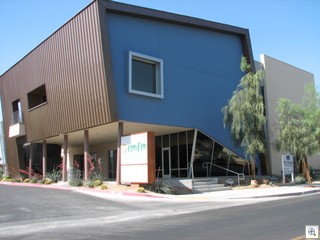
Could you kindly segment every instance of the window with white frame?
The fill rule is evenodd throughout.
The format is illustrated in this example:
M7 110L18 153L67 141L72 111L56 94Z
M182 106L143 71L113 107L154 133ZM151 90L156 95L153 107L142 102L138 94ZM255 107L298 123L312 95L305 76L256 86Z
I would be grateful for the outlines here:
M129 92L131 93L143 95L152 97L163 98L164 94L163 93L163 61L160 59L133 52L129 51Z

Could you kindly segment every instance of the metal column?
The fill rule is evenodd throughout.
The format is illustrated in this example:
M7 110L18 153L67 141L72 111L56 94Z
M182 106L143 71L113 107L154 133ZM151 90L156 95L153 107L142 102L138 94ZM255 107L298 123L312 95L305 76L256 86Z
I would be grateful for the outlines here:
M62 165L63 163L62 170L62 180L64 183L67 179L66 178L66 171L67 173L66 166L67 159L68 145L68 135L64 135L63 153L63 161Z
M42 171L43 179L44 181L46 177L47 165L47 144L46 140L43 140L42 151Z
M116 180L117 184L121 184L121 153L121 138L123 135L123 122L119 122L118 125L118 135L117 152L117 165Z
M88 160L90 156L89 155L89 132L90 131L86 130L84 132L84 180L87 181L89 176L88 175Z

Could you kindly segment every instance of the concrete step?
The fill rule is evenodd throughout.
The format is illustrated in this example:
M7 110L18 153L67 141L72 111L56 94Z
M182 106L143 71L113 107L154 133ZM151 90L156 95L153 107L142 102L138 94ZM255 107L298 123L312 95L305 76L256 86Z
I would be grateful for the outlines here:
M207 183L214 184L218 184L218 178L195 178L194 181L194 183Z
M202 193L209 192L220 191L231 190L231 187L230 186L226 186L223 184L212 184L214 185L206 186L194 186L193 189L193 193Z
M231 190L231 188L230 186L226 186L223 184L218 184L218 178L196 178L198 179L194 179L193 188L193 193L201 193L218 191Z

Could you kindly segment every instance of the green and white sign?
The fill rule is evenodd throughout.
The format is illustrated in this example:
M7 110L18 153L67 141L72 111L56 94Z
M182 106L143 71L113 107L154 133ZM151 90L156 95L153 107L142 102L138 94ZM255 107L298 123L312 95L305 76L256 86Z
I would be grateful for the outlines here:
M149 142L150 133L147 132L143 133L126 136L121 137L121 183L149 183L149 151L155 151L149 146L150 140Z

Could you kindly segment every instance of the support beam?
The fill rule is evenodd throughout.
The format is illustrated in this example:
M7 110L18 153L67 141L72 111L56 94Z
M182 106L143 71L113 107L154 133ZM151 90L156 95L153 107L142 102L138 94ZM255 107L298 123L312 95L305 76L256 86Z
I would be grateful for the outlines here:
M117 152L117 165L116 180L117 184L121 184L121 170L120 172L121 166L121 138L123 135L123 122L119 122L118 125L118 135Z
M68 146L68 135L64 135L63 153L62 172L62 181L65 182L67 181L67 173L66 164L67 160Z
M89 132L90 131L86 130L84 132L84 180L87 181L89 176L88 175L88 160L90 156L89 155Z
M29 177L28 175L29 179L30 179L32 175L32 167L33 163L32 165L33 155L33 145L32 143L28 146L30 146L29 157L29 173L28 171L29 175L28 173Z
M193 181L194 177L194 172L193 168L195 153L197 138L197 134L198 130L196 129L195 128L194 133L193 141L192 150L190 162L190 166L189 171L188 178L192 178Z
M43 180L45 180L47 172L47 144L46 140L43 140L42 151L42 170Z

